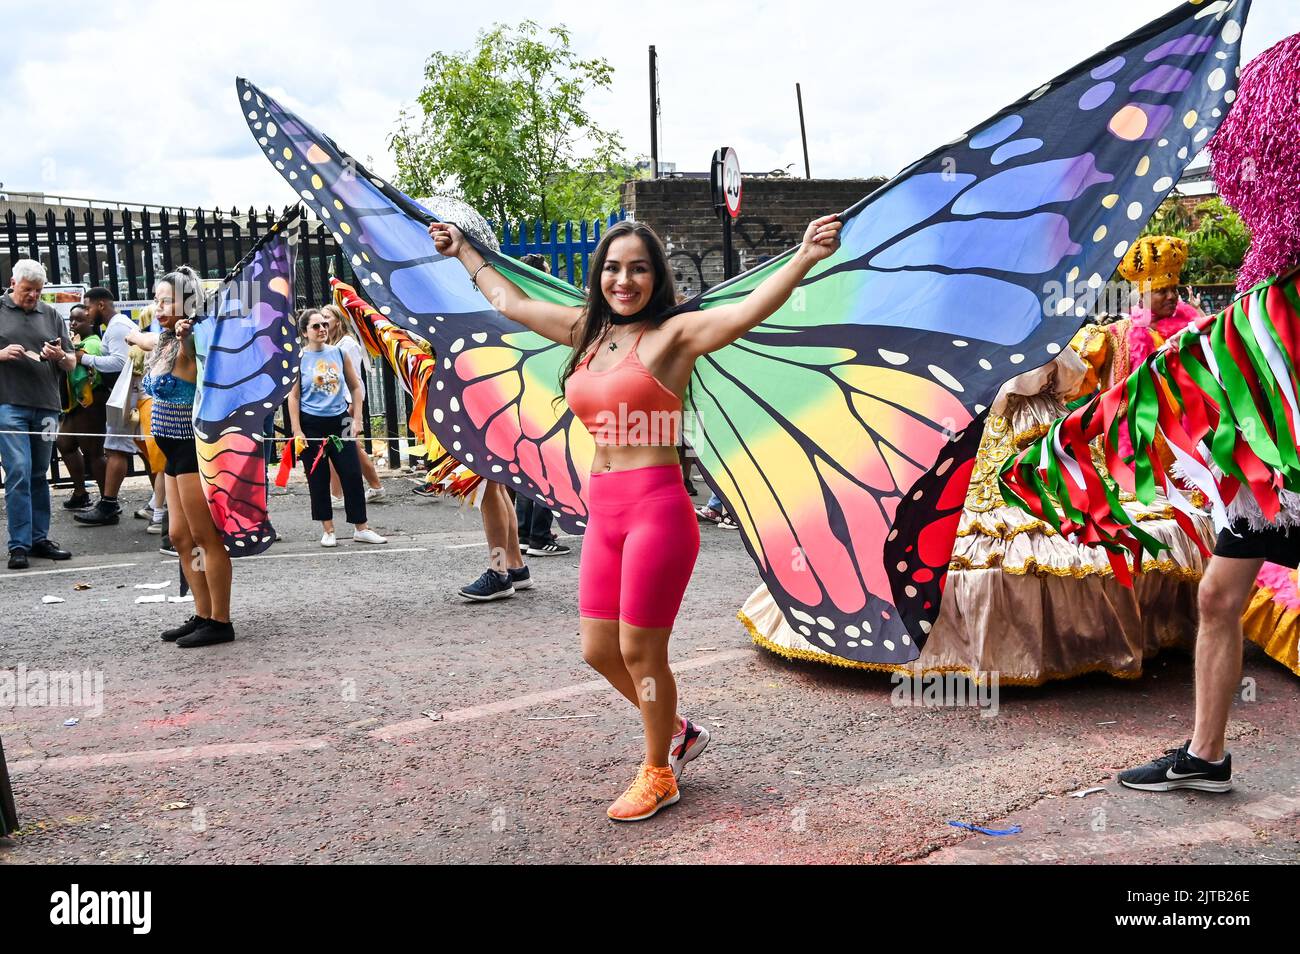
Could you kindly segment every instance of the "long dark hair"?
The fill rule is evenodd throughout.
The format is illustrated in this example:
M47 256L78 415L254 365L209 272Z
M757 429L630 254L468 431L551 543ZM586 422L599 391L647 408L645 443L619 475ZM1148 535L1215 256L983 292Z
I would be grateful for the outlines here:
M655 232L643 223L625 220L608 229L591 257L587 279L587 297L579 320L582 324L571 356L564 368L559 381L561 395L569 377L573 374L585 354L612 324L612 311L601 290L601 280L610 245L621 236L634 235L642 240L654 272L654 284L650 300L643 311L655 328L666 319L677 304L675 285L664 246Z

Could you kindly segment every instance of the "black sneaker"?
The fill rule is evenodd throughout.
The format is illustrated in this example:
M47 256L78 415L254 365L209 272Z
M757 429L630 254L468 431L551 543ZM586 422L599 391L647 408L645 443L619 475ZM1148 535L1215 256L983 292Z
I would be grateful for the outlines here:
M426 483L412 490L413 494L423 497L431 498L438 495L437 486Z
M1167 750L1161 757L1146 765L1121 772L1118 777L1121 784L1130 788L1148 791L1168 791L1185 788L1213 792L1227 792L1232 788L1231 775L1231 757L1227 754L1221 763L1216 765L1189 754L1190 739L1181 748Z
M179 626L164 631L161 635L162 641L174 642L198 629L209 621L205 618L193 614L189 619Z
M100 526L115 525L119 523L121 512L120 506L107 504L101 499L95 506L73 514L73 520L80 524L90 526Z
M509 568L508 571L510 581L515 590L529 589L533 587L533 582L530 576L529 568L526 566L519 568Z
M564 555L572 552L570 547L559 543L552 540L540 546L530 544L525 548L525 553L530 556L543 557L557 555Z
M205 620L202 625L189 634L181 637L175 642L178 648L193 648L219 644L234 641L233 625L229 622L220 622L213 620Z
M21 570L29 568L29 562L27 552L24 548L14 548L9 551L8 564L8 569L13 570Z
M510 597L514 595L515 590L509 574L500 574L489 568L477 580L461 589L458 594L469 601L487 601Z
M179 556L172 543L168 533L164 533L159 549L160 554L177 557Z
M75 494L69 497L62 505L63 509L70 510L84 510L91 506L92 501L88 492L79 494Z

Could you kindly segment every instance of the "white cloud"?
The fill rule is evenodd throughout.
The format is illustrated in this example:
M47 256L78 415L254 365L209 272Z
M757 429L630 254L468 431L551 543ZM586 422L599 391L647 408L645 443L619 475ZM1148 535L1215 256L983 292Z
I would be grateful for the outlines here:
M293 194L258 152L241 118L233 77L246 75L386 176L393 171L385 142L402 103L414 101L429 53L468 49L478 31L496 21L566 23L581 56L605 56L616 68L614 88L592 99L596 120L621 131L630 152L648 154L647 46L654 42L660 55L662 120L660 156L684 169L704 169L715 146L735 146L746 170L803 169L793 83L802 82L813 173L819 177L889 174L977 123L1017 97L1167 10L1171 0L1096 0L1085 6L1058 0L1018 0L999 4L913 3L724 3L707 0L595 5L586 0L449 6L410 2L281 2L243 0L203 9L152 0L138 4L59 4L12 21L0 67L0 123L8 142L0 179L10 189L153 203L232 207L283 205ZM1248 57L1300 27L1300 9L1259 0L1244 35L1243 54Z

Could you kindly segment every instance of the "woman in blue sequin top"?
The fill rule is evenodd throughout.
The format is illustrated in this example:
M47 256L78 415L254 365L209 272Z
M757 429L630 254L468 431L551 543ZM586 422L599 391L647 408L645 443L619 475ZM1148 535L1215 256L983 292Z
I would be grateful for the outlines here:
M153 398L151 434L166 458L165 476L171 540L180 558L182 571L194 596L194 613L186 622L162 633L162 639L189 648L231 641L235 635L230 620L231 560L213 520L202 483L192 423L198 368L191 331L194 320L202 314L203 292L199 277L190 269L184 266L158 280L155 297L156 316L163 330L159 334L135 333L127 340L151 352L141 388Z

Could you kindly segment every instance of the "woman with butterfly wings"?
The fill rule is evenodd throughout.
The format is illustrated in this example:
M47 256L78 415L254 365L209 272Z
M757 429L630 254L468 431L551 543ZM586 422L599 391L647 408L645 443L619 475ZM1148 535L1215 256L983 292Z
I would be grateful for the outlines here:
M593 256L586 304L577 307L534 300L497 272L452 224L434 222L428 230L440 255L457 258L498 313L574 351L560 378L567 402L595 439L588 521L582 553L579 586L580 628L584 659L640 710L645 731L646 757L633 785L607 810L611 819L630 822L647 818L679 799L676 781L684 764L701 753L708 740L707 731L676 714L677 690L668 662L668 639L698 552L699 536L694 510L683 485L677 448L682 430L683 397L697 358L734 342L782 306L814 265L836 251L842 222L830 214L812 221L790 260L741 300L708 310L673 314L676 296L663 244L646 225L627 221L609 229Z
M152 398L151 433L163 454L170 539L180 555L181 572L194 595L195 611L187 621L162 633L161 638L182 648L202 647L233 641L235 632L230 620L231 563L221 535L214 522L204 489L193 425L193 413L199 370L192 327L204 314L205 294L198 275L185 265L159 279L155 293L156 316L162 329L159 333L134 332L127 337L127 342L151 353L141 389Z

